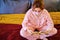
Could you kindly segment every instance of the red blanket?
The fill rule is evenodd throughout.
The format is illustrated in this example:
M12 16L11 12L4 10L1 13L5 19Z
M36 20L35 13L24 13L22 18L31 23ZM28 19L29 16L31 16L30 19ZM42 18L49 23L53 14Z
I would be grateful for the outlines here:
M20 36L20 30L22 26L18 24L0 24L0 40L28 40ZM58 33L57 34L53 36L48 38L50 40L60 40L60 25L56 25L54 26L58 29Z

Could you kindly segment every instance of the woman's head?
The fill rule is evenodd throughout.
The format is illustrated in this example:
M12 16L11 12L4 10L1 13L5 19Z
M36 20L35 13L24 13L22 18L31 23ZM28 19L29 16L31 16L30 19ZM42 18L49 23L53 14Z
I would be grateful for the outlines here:
M43 0L34 0L32 7L33 9L38 10L43 10L44 8L44 4Z

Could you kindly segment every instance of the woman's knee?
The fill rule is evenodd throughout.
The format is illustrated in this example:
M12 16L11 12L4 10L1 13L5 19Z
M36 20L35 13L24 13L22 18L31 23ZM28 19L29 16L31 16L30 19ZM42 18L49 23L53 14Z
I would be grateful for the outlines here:
M53 33L56 34L57 34L57 29L55 28L53 28Z
M23 37L22 28L20 31L20 35Z
M27 38L28 38L29 34L27 33L28 32L23 29L21 29L20 34L22 37Z
M20 30L20 35L23 37L25 37L23 29Z
M53 29L49 34L48 36L52 36L56 34L57 34L57 30L58 29L54 28Z
M47 35L44 35L47 37L52 36L56 34L57 34L57 29L55 28L54 27L52 31L49 31L51 32Z

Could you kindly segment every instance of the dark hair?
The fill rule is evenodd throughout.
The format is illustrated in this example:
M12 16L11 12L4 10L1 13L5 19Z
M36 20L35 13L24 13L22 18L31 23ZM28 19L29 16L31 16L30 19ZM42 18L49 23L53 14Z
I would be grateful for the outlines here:
M31 5L35 8L40 8L42 11L44 9L44 5L43 0L34 0L33 4Z

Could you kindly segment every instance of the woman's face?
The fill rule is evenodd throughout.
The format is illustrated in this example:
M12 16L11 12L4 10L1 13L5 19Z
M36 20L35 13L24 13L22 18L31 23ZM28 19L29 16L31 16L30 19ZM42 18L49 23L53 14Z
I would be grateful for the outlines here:
M41 12L41 9L39 8L34 8L33 11L36 12Z

